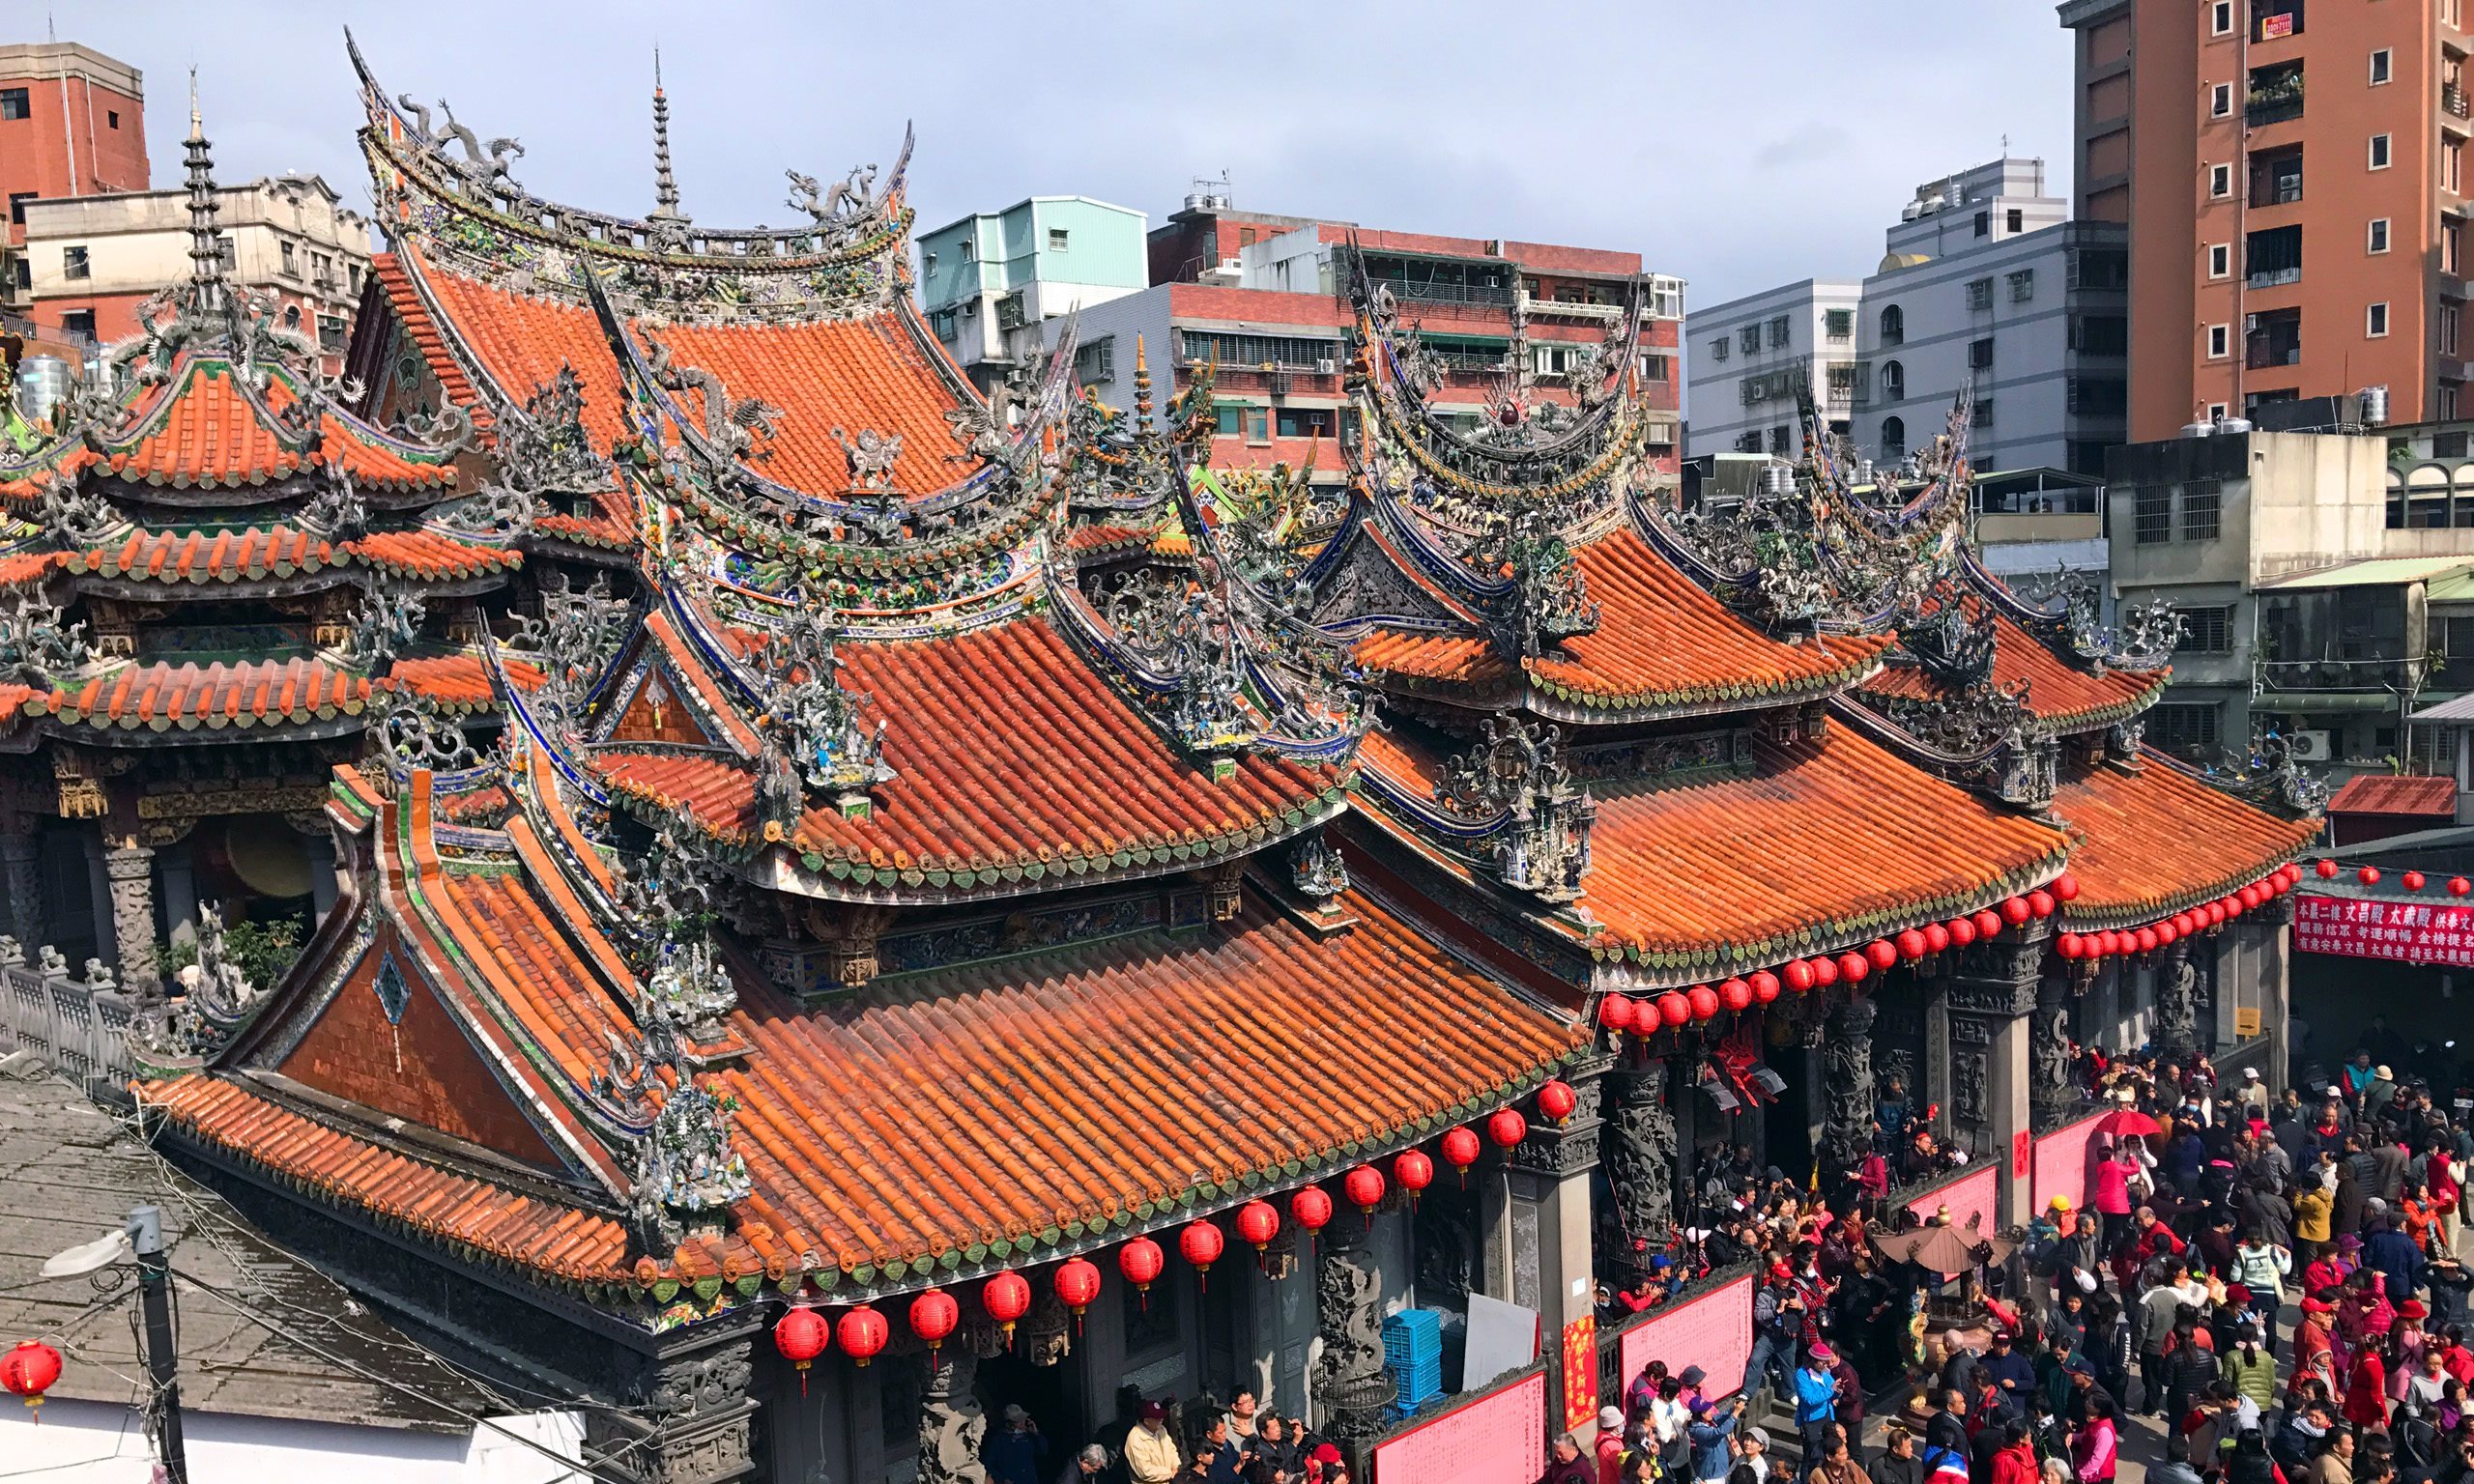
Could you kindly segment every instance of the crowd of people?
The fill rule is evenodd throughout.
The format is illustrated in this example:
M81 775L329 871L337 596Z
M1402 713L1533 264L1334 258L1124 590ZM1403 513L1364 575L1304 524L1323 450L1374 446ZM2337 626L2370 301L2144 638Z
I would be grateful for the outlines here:
M2090 1210L2058 1196L2028 1226L2012 1255L1960 1285L1884 1255L1887 1188L1946 1170L1953 1156L1924 1141L1932 1119L1888 1084L1869 1158L1827 1202L1730 1150L1700 1173L1698 1224L1644 1283L1599 1295L1609 1320L1672 1300L1696 1273L1748 1259L1759 1266L1752 1357L1740 1379L1651 1364L1595 1432L1556 1438L1546 1484L1769 1484L1780 1470L1807 1484L2106 1484L2116 1477L2133 1417L2161 1423L2163 1456L2146 1470L2160 1484L2474 1484L2474 1356L2468 1270L2457 1252L2474 1147L2464 1111L2363 1051L2332 1077L2272 1098L2253 1068L2224 1086L2203 1056L2186 1065L2089 1049L2077 1062L2085 1089L2126 1127L2093 1150ZM1905 1382L1912 1398L1870 1438L1865 1408ZM1764 1419L1774 1406L1793 1464L1777 1456Z
M1252 1388L1239 1388L1225 1405L1204 1397L1175 1410L1160 1400L1127 1396L1132 1419L1108 1430L1122 1444L1113 1449L1102 1442L1087 1444L1067 1458L1060 1472L1050 1473L1050 1446L1026 1410L1009 1405L981 1446L981 1461L991 1484L1349 1484L1353 1477L1339 1447L1314 1434L1301 1417L1286 1417L1262 1403Z

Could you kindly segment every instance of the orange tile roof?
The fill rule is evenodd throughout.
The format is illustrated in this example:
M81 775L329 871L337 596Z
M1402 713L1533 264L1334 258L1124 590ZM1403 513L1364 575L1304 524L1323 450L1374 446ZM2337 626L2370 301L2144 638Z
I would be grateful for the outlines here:
M959 451L943 414L957 405L929 352L916 343L896 313L853 319L721 326L672 325L649 333L671 349L675 365L700 367L719 378L734 400L759 399L783 410L774 438L758 445L772 456L753 466L762 477L814 494L838 494L849 488L849 464L831 430L897 435L904 441L892 473L897 489L915 494L943 489L968 471L953 460ZM447 319L503 391L520 400L550 381L562 361L572 366L585 386L585 426L604 448L621 433L622 394L611 352L593 313L582 304L498 290L422 261L415 264ZM689 416L702 413L697 395L678 394Z
M368 699L370 681L318 660L294 659L237 663L131 664L86 680L74 690L57 688L30 702L36 714L52 716L61 722L125 729L222 729L330 720L360 715Z
M431 372L440 382L449 402L470 412L476 426L486 428L494 421L486 404L477 396L471 382L447 347L435 320L421 301L397 253L386 252L373 256L371 270L386 295L396 321L418 347ZM534 387L520 388L521 394L529 394Z
M1794 645L1764 635L1673 567L1628 527L1621 527L1576 553L1589 598L1601 609L1597 631L1565 641L1554 653L1523 662L1534 684L1554 698L1577 705L1615 710L1715 708L1740 702L1774 701L1831 693L1871 671L1888 641L1884 638L1829 636Z
M610 1282L625 1278L626 1233L612 1217L552 1204L398 1154L293 1111L232 1080L193 1073L174 1081L136 1083L138 1099L205 1143L285 1179L313 1195L356 1207L390 1225L470 1247L510 1263L580 1281Z
M1663 968L1766 963L1873 937L1908 925L1988 905L2059 870L2066 838L2049 826L2000 811L1902 760L1843 726L1819 742L1756 743L1754 775L1660 785L1613 779L1589 783L1598 807L1582 906L1600 924L1596 948ZM1424 798L1439 773L1439 761L1398 733L1373 733L1361 748L1362 760Z
M1467 685L1487 691L1509 680L1510 671L1495 653L1489 641L1482 637L1377 628L1359 641L1354 649L1355 660L1371 675Z
M184 581L198 584L313 573L334 562L334 551L329 542L307 532L279 526L180 531L132 530L114 545L93 551L66 553L62 562L71 573L111 578Z
M472 654L456 654L448 656L396 659L388 672L389 683L418 692L455 709L481 710L494 705L495 699L481 657ZM544 675L537 667L513 655L504 655L502 660L509 681L522 690L531 691L540 684Z
M229 366L219 361L188 360L170 390L141 416L141 436L109 451L104 464L123 479L180 488L235 488L259 485L300 473L305 462L302 453L282 443L235 385ZM330 413L322 418L322 438L313 455L317 461L343 470L363 485L380 488L451 488L459 477L452 463L420 462L374 441ZM265 400L278 411L300 400L290 386L278 379L269 385Z
M442 582L514 570L523 563L523 554L519 550L475 543L428 530L377 532L349 542L346 549L364 563L395 577Z
M56 552L15 551L0 556L0 587L18 587L42 582L62 563L65 554Z
M2052 812L2065 822L2075 840L2069 868L2081 890L2064 911L2068 926L2101 928L2149 920L2226 895L2291 858L2318 833L2316 822L2285 819L2244 804L2151 752L2138 773L2104 765L2064 779L2057 788Z
M1992 619L1996 637L1993 680L2006 690L2027 684L2028 712L2056 730L2082 730L2119 722L2144 708L2167 685L2171 671L2092 672L2070 662L1998 611ZM1872 694L1918 699L1937 699L1946 693L1918 667L1899 666L1885 668L1863 683L1861 689Z
M846 687L874 697L873 713L887 722L882 756L898 776L877 789L868 817L849 820L832 809L810 809L792 836L796 848L826 861L897 872L923 872L939 889L950 872L984 879L1035 863L1062 871L1069 862L1123 868L1135 852L1223 854L1296 829L1306 817L1337 804L1340 773L1260 755L1245 756L1223 782L1179 755L1041 618L1026 617L951 638L893 642L849 641L838 647ZM708 829L748 846L758 842L751 770L712 755L634 752L616 743L587 758L620 792L665 810L684 809Z
M599 492L593 498L595 513L585 517L551 511L537 515L532 528L534 537L612 550L630 549L637 539L634 515L626 497L614 490Z
M0 479L0 500L32 500L41 493L40 477L45 473L72 476L98 461L101 456L81 444L65 450L60 450L47 457L39 455L37 471L18 477Z
M2458 793L2454 778L2363 774L2346 781L2331 797L2326 810L2333 813L2454 818Z

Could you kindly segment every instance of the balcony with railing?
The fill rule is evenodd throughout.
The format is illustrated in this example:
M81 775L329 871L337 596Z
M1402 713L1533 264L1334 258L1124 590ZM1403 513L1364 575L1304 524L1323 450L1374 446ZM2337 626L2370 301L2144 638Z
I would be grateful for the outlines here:
M2245 366L2250 369L2263 369L2297 364L2300 359L2300 310L2290 309L2279 311L2265 311L2250 316L2245 334Z
M1419 302L1510 307L1518 292L1512 287L1395 277L1378 277L1371 280L1375 287L1390 289L1396 299Z
M1518 301L1524 313L1532 318L1572 318L1613 323L1621 321L1624 315L1624 306L1619 303L1594 302L1530 295L1524 292L1518 295Z
M2258 128L2300 118L2304 110L2303 73L2299 62L2280 69L2260 69L2254 73L2246 99L2245 123L2249 128Z
M2455 83L2442 83L2440 90L2440 107L2444 118L2459 121L2460 128L2474 111L2474 104L2470 104L2467 92L2461 85Z

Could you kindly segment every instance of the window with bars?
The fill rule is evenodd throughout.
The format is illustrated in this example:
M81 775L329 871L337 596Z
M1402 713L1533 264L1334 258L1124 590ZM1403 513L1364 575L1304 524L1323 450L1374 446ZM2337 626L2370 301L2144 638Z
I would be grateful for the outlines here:
M1788 315L1777 315L1769 318L1767 323L1768 344L1772 349L1784 349L1790 344L1791 323Z
M1972 416L1971 425L1979 428L1992 426L1994 419L1994 399L1989 395L1975 397L1972 406ZM1974 461L1977 471L1989 471L1993 466L1987 461L1979 459Z
M1749 355L1758 353L1761 348L1761 327L1757 325L1745 325L1739 332L1739 344L1743 353Z
M1312 371L1323 361L1337 362L1341 354L1340 342L1329 339L1181 329L1184 357L1190 361L1215 360L1223 369L1267 365Z
M2160 750L2187 760L2200 760L2214 756L2220 737L2219 707L2210 703L2159 703L2145 712L2145 735L2148 742Z
M2182 632L2174 652L2185 654L2229 654L2232 647L2233 608L2229 604L2177 608L2182 623Z
M1710 343L1711 357L1716 361L1726 361L1730 357L1732 342L1728 336L1718 336Z
M1855 315L1853 309L1830 309L1825 313L1825 327L1827 339L1833 342L1844 342L1853 338Z
M2034 271L2031 268L2011 271L2006 275L2010 301L2016 303L2031 302L2034 293Z
M1113 382L1113 335L1100 337L1078 346L1075 355L1075 373L1079 381L1087 385L1099 385Z
M2170 486L2141 486L2136 489L2134 499L2134 540L2136 545L2166 544L2172 539L2172 499Z
M2181 533L2184 540L2213 540L2219 536L2221 528L2221 488L2216 480L2195 480L2185 486L2182 495Z
M1969 281L1966 286L1967 307L1971 311L1991 309L1993 301L1993 279L1989 276Z
M1994 364L1995 340L1991 335L1971 341L1969 347L1968 362L1971 369L1980 371L1990 369Z

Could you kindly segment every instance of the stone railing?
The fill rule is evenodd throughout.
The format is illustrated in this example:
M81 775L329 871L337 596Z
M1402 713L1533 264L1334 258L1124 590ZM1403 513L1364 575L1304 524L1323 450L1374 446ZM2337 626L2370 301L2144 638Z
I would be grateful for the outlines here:
M42 963L29 964L14 939L0 936L0 1051L28 1050L99 1095L108 1097L129 1079L133 1068L124 1037L132 1006L99 962L90 961L82 978L72 978L64 959L47 951Z

